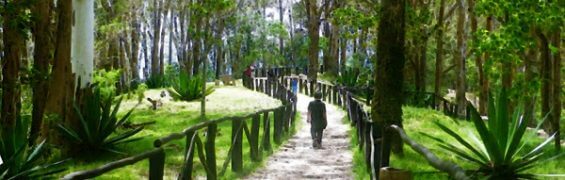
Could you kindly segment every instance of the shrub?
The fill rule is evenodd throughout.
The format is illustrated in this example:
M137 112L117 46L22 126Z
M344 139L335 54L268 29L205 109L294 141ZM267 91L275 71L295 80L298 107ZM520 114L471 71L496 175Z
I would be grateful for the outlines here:
M478 167L474 172L489 179L534 179L536 175L525 172L527 170L543 162L543 148L554 139L554 135L549 138L533 149L526 151L523 138L526 132L527 122L521 115L521 109L517 109L512 116L508 109L508 97L504 88L498 97L496 107L492 95L489 99L488 120L487 124L482 120L479 114L474 107L471 107L471 119L480 138L477 138L475 134L471 133L469 134L471 141L465 139L461 136L440 123L436 122L437 126L459 142L464 147L455 146L448 142L438 138L431 137L440 143L440 147L456 155L461 158L470 161Z
M98 152L105 151L119 153L115 148L116 145L141 139L139 138L129 138L141 131L143 128L141 127L129 130L122 133L115 133L118 128L123 126L127 121L135 107L128 111L122 118L118 120L117 115L123 98L118 99L116 104L113 109L111 109L113 96L104 99L98 87L91 87L93 92L85 95L83 101L84 101L82 107L75 103L73 108L78 121L78 127L70 127L59 124L58 128L63 133L64 137L68 139L83 151L96 153Z
M94 74L93 78L92 83L97 85L103 97L108 97L116 93L116 85L118 82L121 74L121 70L115 70L107 71L103 69L101 70L97 70Z
M171 89L167 89L169 93L174 100L191 101L202 97L205 95L211 94L214 90L213 87L207 87L205 93L202 92L203 82L202 78L199 76L194 76L190 77L185 73L181 73L177 79L173 83Z
M29 146L27 142L29 127L29 118L24 118L16 121L15 129L2 132L0 130L0 154L4 162L0 166L0 179L31 179L44 178L65 170L62 166L63 161L51 163L47 162L41 157L44 155L45 145L45 140L34 146Z
M149 89L153 89L165 87L165 80L164 76L157 74L155 74L150 76L146 79L145 83Z

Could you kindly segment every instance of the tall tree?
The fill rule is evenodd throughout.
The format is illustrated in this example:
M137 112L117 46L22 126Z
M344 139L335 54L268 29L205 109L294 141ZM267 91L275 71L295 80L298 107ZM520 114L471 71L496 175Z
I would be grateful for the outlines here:
M140 39L141 27L141 23L139 22L137 6L135 4L131 6L130 16L130 20L131 30L130 34L131 40L131 54L129 55L130 59L130 65L132 80L133 81L139 80L139 48L140 44L139 43Z
M322 12L323 6L318 7L317 0L303 0L306 9L307 19L307 25L309 41L308 56L308 63L309 61L308 70L308 77L309 81L313 82L317 82L317 74L319 70L319 64L318 60L320 47L319 42L320 37L319 33L320 27L320 19ZM316 90L314 85L309 88L311 92ZM323 3L326 5L328 3Z
M434 94L439 95L435 97L436 106L439 106L440 98L440 94L442 82L443 70L443 54L444 54L443 50L444 28L445 30L444 24L444 20L443 22L444 16L445 6L446 0L440 0L440 4L439 11L437 18L437 23L438 29L436 33L436 56L435 73Z
M377 48L376 65L374 70L375 90L373 98L372 113L375 129L381 129L383 139L381 148L382 147L380 167L385 167L389 165L391 146L395 147L396 152L402 152L402 143L400 137L395 131L388 127L394 124L402 127L403 77L403 70L405 62L405 0L383 0L381 3L381 8L379 12L381 16L379 23L378 40Z
M11 1L7 2L9 6L4 6L2 11L3 31L4 57L2 60L2 105L0 117L0 122L2 125L0 132L5 133L13 132L12 131L20 113L20 73L19 75L20 66L23 56L24 47L25 37L24 39L25 27L20 26L24 24L23 14L25 10L25 1Z
M457 50L454 56L456 67L456 95L457 113L459 117L465 117L466 113L466 108L467 102L465 94L466 94L466 52L467 54L466 45L466 32L465 34L466 10L464 0L457 0L457 16L458 14L457 21Z
M553 112L553 133L555 133L555 147L557 151L561 150L561 138L560 124L562 108L562 103L561 97L562 93L561 78L561 69L562 65L561 52L562 51L561 46L561 33L558 31L556 31L553 36L553 45L558 50L554 52L553 60Z
M84 88L91 82L94 66L93 68L94 58L94 14L94 0L73 0L73 11L82 13L74 13L74 21L71 35L72 39L71 60L73 73L80 79L80 88Z
M73 0L58 0L57 3L58 16L57 21L57 27L54 60L52 70L52 74L49 81L49 88L46 105L45 113L50 115L53 114L57 116L62 122L66 122L70 120L72 109L72 103L74 95L74 78L72 74L71 55L72 14L73 6ZM54 129L55 122L49 121L51 123L44 123L41 133L43 139L46 136L57 137L53 135L57 133L50 132ZM56 138L51 140L55 142L59 142Z
M159 0L154 0L154 4L153 4L155 9L153 13L153 32L154 30L152 42L153 43L152 50L151 55L152 53L151 64L151 76L159 75L160 73L160 65L161 67L159 55L160 51L160 49L161 29L161 13L162 9L161 7L163 3Z
M32 16L34 17L33 30L33 38L35 43L34 47L43 47L34 49L33 78L32 84L33 94L32 101L33 105L32 114L32 122L30 132L29 143L30 145L34 144L36 139L39 135L42 125L45 106L47 100L48 88L49 66L53 59L52 55L53 43L51 36L52 31L51 29L52 25L51 21L52 17L53 0L38 0L32 7Z

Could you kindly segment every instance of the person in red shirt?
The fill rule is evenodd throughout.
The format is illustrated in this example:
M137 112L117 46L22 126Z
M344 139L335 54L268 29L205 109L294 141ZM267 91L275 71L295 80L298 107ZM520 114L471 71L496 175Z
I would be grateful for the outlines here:
M243 80L244 86L251 87L252 85L253 66L249 65L251 66L248 66L246 70L244 71L244 75Z

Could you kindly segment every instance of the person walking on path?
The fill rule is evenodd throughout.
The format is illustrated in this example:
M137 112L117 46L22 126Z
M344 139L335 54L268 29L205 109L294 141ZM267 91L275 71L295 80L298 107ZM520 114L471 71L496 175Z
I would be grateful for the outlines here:
M308 109L307 122L311 124L311 134L313 142L313 148L316 149L321 149L322 147L322 141L323 131L327 126L327 121L326 108L325 103L321 101L322 96L321 92L316 92L314 96L315 100L310 102L308 106Z

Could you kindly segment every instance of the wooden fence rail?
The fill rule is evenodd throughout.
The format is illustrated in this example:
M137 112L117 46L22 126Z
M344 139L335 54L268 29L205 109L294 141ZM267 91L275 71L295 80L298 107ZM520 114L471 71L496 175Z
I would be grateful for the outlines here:
M164 137L159 138L154 141L154 149L145 152L138 155L111 162L95 169L70 173L63 178L66 179L83 179L96 177L113 170L125 167L149 158L149 179L153 179L158 180L163 179L165 166L165 153L163 149L164 145L173 141L184 139L185 142L183 163L178 175L178 179L193 179L194 159L196 156L204 168L207 178L213 180L225 173L229 164L231 163L231 170L235 172L241 172L243 168L243 148L242 144L244 134L249 144L250 160L256 162L261 160L263 152L272 153L271 135L275 143L280 144L284 135L288 135L295 120L296 108L296 95L289 90L281 80L275 79L258 78L256 79L248 79L250 83L244 83L245 87L268 95L281 101L284 104L276 108L258 111L247 115L224 117L205 121L191 126L178 133L172 133ZM227 121L231 121L232 134L231 135L231 142L227 157L222 165L218 174L218 167L216 164L216 136L218 124ZM206 131L206 139L204 142L200 136L202 131Z
M381 131L382 127L378 124L372 122L370 111L366 106L370 104L370 97L364 100L350 91L342 87L325 82L319 81L314 83L299 76L284 76L282 82L290 87L290 81L297 81L299 92L313 97L314 91L318 91L322 93L323 100L327 102L341 107L347 111L349 120L352 126L356 128L357 132L356 137L358 147L363 153L367 169L371 174L371 179L376 179L379 175L379 167L381 147L382 135ZM456 110L457 106L453 103L440 96L430 93L405 92L406 96L404 103L414 105L425 106L440 111L449 116L456 117ZM424 101L417 99L423 96L429 98L422 98ZM364 89L367 91L373 91L371 90ZM439 100L439 103L435 103Z

